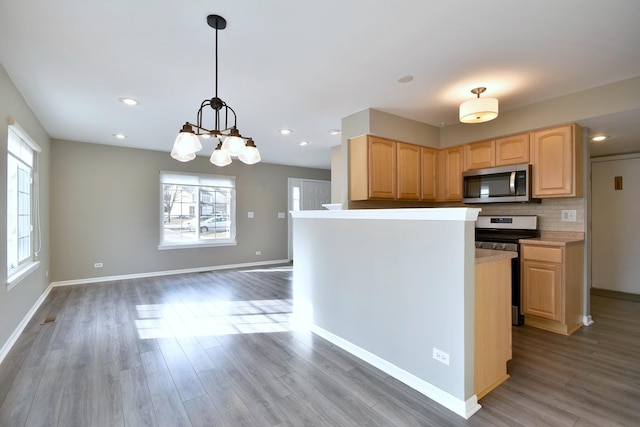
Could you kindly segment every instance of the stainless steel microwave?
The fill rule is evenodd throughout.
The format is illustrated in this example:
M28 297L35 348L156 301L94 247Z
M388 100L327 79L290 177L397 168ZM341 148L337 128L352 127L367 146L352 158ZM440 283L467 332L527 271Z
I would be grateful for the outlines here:
M539 202L540 200L531 198L531 165L526 164L513 165L484 169L468 171L463 173L463 202L471 204L476 203L508 203Z

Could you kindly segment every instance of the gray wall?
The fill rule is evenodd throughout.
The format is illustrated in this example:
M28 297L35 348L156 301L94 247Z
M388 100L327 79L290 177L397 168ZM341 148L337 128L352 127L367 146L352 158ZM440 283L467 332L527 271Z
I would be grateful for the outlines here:
M45 274L49 270L50 258L49 211L50 139L43 128L10 79L0 64L0 195L0 212L6 212L7 154L8 117L13 117L20 125L43 150L38 157L38 164L40 180L40 204L42 248L39 255L40 264L39 268L24 279L11 290L6 290L7 259L6 244L0 245L0 258L5 261L0 262L0 275L3 279L3 284L0 288L0 353L9 338L47 287L49 281ZM6 215L0 215L0 241L6 242L7 233Z
M191 162L181 163L174 160L167 153L76 142L53 140L51 160L52 173L51 190L54 195L51 202L52 242L52 281L63 281L103 277L288 259L287 219L277 219L278 212L287 212L287 177L330 180L330 171L261 163L250 166L237 161L224 168L213 166L204 155ZM158 250L160 235L160 205L159 170L236 176L237 204L237 246L186 249ZM94 269L94 262L103 262L104 268ZM246 218L249 211L255 212L255 219ZM256 251L262 251L262 256L255 256Z
M294 218L294 250L296 254L294 273L294 312L303 323L310 323L396 366L464 402L473 396L474 336L473 328L474 298L474 221L372 219L365 212L350 217L326 216ZM433 346L450 354L450 366L444 365L432 358ZM438 401L439 394L427 394Z

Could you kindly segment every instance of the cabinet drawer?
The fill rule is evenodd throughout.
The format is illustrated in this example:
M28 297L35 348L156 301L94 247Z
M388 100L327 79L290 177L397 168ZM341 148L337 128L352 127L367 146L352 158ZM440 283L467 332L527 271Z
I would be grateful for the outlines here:
M525 259L542 261L556 263L562 263L563 248L551 247L538 246L522 245L522 258Z

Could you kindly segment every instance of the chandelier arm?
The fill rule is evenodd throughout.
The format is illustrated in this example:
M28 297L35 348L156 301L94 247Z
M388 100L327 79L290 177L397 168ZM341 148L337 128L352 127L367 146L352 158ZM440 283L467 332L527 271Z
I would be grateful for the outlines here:
M232 107L225 103L225 108L233 113L233 119L234 117L233 126L235 128L237 128L237 117L235 112ZM225 128L229 128L227 122L228 114L225 114Z

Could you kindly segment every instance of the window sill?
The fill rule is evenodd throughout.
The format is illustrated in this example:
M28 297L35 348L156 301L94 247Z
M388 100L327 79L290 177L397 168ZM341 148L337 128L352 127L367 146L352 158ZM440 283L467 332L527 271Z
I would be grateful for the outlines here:
M7 285L7 291L11 290L14 287L33 272L33 271L37 270L40 264L40 261L34 261L36 262L31 262L20 267L7 278L6 287Z
M198 248L213 247L236 246L237 242L234 238L229 240L221 240L214 242L192 243L185 244L183 243L176 243L166 242L162 243L158 246L158 250L188 249Z

